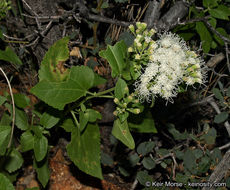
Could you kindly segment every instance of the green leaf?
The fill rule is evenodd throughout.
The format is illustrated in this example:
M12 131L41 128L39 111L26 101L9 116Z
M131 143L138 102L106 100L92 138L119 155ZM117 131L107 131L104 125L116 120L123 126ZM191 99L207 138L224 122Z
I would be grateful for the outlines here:
M75 125L72 119L70 118L69 118L65 120L61 126L66 132L72 132L76 126Z
M86 112L89 116L89 122L94 122L98 119L102 119L102 118L101 114L97 111L93 109L87 109Z
M130 176L130 173L126 170L128 169L123 168L125 167L119 166L118 168L121 174L126 177Z
M188 150L187 150L184 155L183 161L184 159L184 165L189 171L193 173L196 167L196 158L193 152L194 151Z
M119 99L117 100L122 100L120 99L124 98L125 94L128 94L129 93L127 84L126 83L123 79L119 78L116 84L114 92L115 97Z
M108 45L107 49L99 52L99 55L104 58L107 59L112 69L112 76L113 78L117 76L122 75L124 68L125 70L126 65L125 60L126 56L127 48L124 42L125 41L122 41L118 42L113 46Z
M79 169L88 174L101 179L103 178L102 173L100 162L100 134L99 129L97 125L93 125L89 123L83 133L82 135L77 127L72 131L71 136L71 141L67 146L67 152L70 158Z
M184 140L188 138L190 136L186 133L180 133L176 128L175 130L175 126L172 124L167 124L167 128L170 134L171 133L172 134L175 140Z
M137 153L133 153L135 154L130 155L128 159L128 160L132 167L136 166L137 164L140 160L140 158Z
M87 113L82 112L84 111L80 111L79 115L80 127L80 131L83 131L85 128L89 120L89 114Z
M6 100L7 102L7 98L3 96L0 96L0 107Z
M210 17L208 21L214 29L215 27L216 29L216 24L217 22L215 18L211 17Z
M34 141L34 152L36 160L37 161L39 162L40 161L44 159L47 154L48 146L48 141L46 137L42 135L42 137L40 138L35 136Z
M10 139L11 127L9 126L0 126L0 155L4 155L8 145Z
M150 157L144 157L144 159L142 161L143 166L147 169L149 170L153 169L156 165L155 161Z
M0 50L0 60L3 60L9 62L13 64L17 67L23 64L16 54L14 52L10 47L6 47L5 51Z
M96 86L106 83L107 80L103 78L99 75L95 73L94 74L94 81L93 86Z
M215 128L210 128L207 133L208 134L205 134L200 138L203 139L205 140L205 143L210 144L215 144L216 139L217 135Z
M212 37L206 26L205 27L204 23L200 22L197 22L196 25L196 29L201 39L202 43L202 47L204 52L207 53L210 51L211 43L212 41Z
M225 20L229 20L229 18L228 18L230 15L230 9L227 7L223 5L219 5L217 8L209 10L210 15L216 18Z
M7 157L7 159L5 163L4 162L4 167L7 171L11 173L15 171L21 167L23 163L23 159L21 154L15 149L13 149Z
M41 67L39 71L39 81L46 80L50 82L58 82L65 81L69 74L69 70L65 68L64 67L62 62L66 61L69 57L69 53L68 46L69 38L67 37L64 38L59 40L50 47L43 60L41 64Z
M125 31L121 33L118 40L119 41L123 40L128 48L129 47L132 45L135 38L130 32L126 31Z
M106 166L112 166L114 161L113 160L111 156L107 154L102 152L101 155L101 163Z
M33 149L34 145L34 137L30 131L27 131L23 133L20 138L21 147L21 151L24 152L28 151Z
M31 89L31 92L37 96L39 98L49 105L60 110L63 110L65 105L69 103L73 102L86 95L87 90L91 88L93 86L94 82L94 75L93 71L89 68L84 66L77 66L71 68L70 75L68 80L64 82L52 82L45 80L40 81L36 86Z
M181 37L186 41L190 40L195 34L196 33L184 32L183 33L179 33L180 38Z
M0 126L10 125L10 124L12 120L12 119L6 112L4 113L3 114L0 121Z
M135 144L132 136L129 130L128 123L127 125L127 120L122 123L121 123L119 119L116 119L114 122L113 128L112 130L112 134L123 143L128 147L131 149L134 149L135 148Z
M49 180L50 176L50 174L48 162L48 158L46 156L45 159L44 158L41 162L37 162L35 159L33 163L35 170L36 168L37 176L38 178L44 188L45 188L45 187L47 184Z
M154 150L152 149L155 147L155 143L151 141L152 142L143 142L140 144L139 145L137 148L137 149L138 154L142 154L140 155L144 156Z
M157 129L156 129L154 120L153 120L151 112L146 110L146 111L143 112L137 115L133 114L130 115L128 119L128 124L131 130L135 132L142 133L157 133Z
M30 100L26 95L22 94L17 93L19 94L14 94L14 99L16 106L20 108L24 108L30 105Z
M220 90L216 88L213 88L212 91L216 98L220 100L220 101L224 101L224 97L222 95Z
M228 87L226 95L229 97L230 97L230 87Z
M16 113L15 114L15 123L18 128L22 130L27 130L29 127L27 116L25 112L19 109L15 108Z
M198 176L200 173L200 175L204 173L208 172L208 171L210 167L210 158L206 156L202 157L198 164Z
M11 182L4 174L0 173L0 186L2 190L15 190L15 189L12 183Z
M212 8L218 6L218 4L217 0L203 0L203 6L207 8Z
M221 112L221 113L215 116L214 121L214 122L219 124L220 123L224 122L228 117L228 113L226 112Z
M40 124L44 126L47 129L49 129L56 125L59 122L61 114L60 111L57 110L52 108L48 108L46 112L42 114L42 117L40 119Z
M230 39L227 33L224 28L216 28L216 31L220 33L222 35ZM217 42L221 45L223 46L224 45L224 41L218 36L215 34L214 33L214 37Z
M139 171L137 174L137 179L140 183L141 185L146 186L146 182L150 182L150 184L153 180L148 174L148 172L144 170L145 171Z

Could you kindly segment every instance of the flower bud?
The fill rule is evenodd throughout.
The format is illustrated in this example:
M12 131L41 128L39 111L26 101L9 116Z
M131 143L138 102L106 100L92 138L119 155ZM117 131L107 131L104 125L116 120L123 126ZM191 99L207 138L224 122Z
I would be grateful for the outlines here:
M118 104L119 102L118 98L115 98L114 101L114 103Z
M129 47L128 50L128 52L133 52L133 48L131 47Z
M126 109L132 113L137 114L139 114L140 113L140 109L138 108L128 108L130 109Z
M132 33L136 33L134 32L135 28L134 30L134 25L129 25L129 29Z

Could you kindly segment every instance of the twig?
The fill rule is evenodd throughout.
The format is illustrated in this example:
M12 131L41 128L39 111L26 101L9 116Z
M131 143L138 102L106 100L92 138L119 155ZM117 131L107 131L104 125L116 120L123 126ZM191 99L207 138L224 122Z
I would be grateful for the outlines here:
M136 178L132 185L130 190L134 190L136 187L138 183L138 180Z
M15 106L13 94L11 86L10 81L9 81L7 76L1 67L0 66L0 70L3 74L7 82L9 89L12 102L13 109L12 110L13 114L12 112L12 124L10 138L7 148L10 148L12 141L14 131L15 117Z
M228 70L230 74L230 69L229 56L228 44L225 42L225 47L226 55L227 63L226 61L228 69Z
M225 154L221 161L216 167L214 170L214 171L211 175L208 181L208 182L212 184L220 182L224 177L230 168L230 150L228 150ZM206 187L202 188L202 190L214 190L217 188L213 187Z
M212 98L208 100L208 102L213 108L217 113L218 114L222 113L221 112L218 106L214 100L213 98ZM226 121L225 120L224 125L227 131L229 136L230 136L230 125L228 121Z

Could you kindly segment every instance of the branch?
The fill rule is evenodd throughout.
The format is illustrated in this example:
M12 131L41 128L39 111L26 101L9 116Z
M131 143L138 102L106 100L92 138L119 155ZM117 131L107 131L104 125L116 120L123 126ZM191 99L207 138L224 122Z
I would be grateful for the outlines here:
M155 24L156 25L157 20L159 19L160 13L160 2L159 2L155 0L154 1L150 1L147 9L146 14L145 12L144 22L147 24L148 28L152 28Z
M185 16L187 15L188 11L188 7L186 3L182 1L177 1L169 10L160 20L157 24L156 27L157 29L161 31L162 30L169 31L167 30L171 29L177 25L179 20L180 20Z
M208 99L208 102L213 108L217 113L217 114L221 113L221 112L218 106L215 102L213 98L209 98L211 99ZM226 121L225 120L224 125L227 131L229 136L230 136L230 125L228 121Z
M219 183L224 177L230 168L230 150L226 152L223 158L219 164L218 164L214 170L214 171L211 175L208 181L208 182L212 184L217 183ZM214 190L217 188L213 187L206 187L202 188L202 190Z

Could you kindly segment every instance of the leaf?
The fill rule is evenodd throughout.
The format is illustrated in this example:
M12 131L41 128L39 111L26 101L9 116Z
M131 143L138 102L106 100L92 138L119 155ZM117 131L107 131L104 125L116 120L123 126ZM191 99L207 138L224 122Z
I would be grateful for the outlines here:
M13 149L7 157L7 159L5 163L4 164L4 168L10 173L14 172L15 171L21 167L23 163L24 160L23 159L21 154L15 149Z
M0 107L6 100L7 102L7 98L3 96L0 96Z
M184 155L183 161L184 159L184 165L189 171L193 173L196 167L196 159L194 154L191 150L187 150Z
M12 183L11 182L4 174L0 173L0 186L2 190L15 190L15 189Z
M203 0L203 6L207 8L212 8L218 6L218 4L217 0Z
M101 163L106 166L108 166L106 165L112 166L114 161L113 160L111 156L107 154L102 152L101 155Z
M13 64L17 67L22 65L23 64L16 54L14 52L10 47L6 47L5 51L0 50L0 60L3 60L9 62Z
M143 166L147 169L149 170L153 169L156 165L155 161L150 157L144 157L144 159L142 161Z
M151 181L153 181L153 179L149 176L147 171L145 170L143 171L139 171L137 174L137 179L141 185L146 186L146 182L149 182L151 186Z
M211 159L209 157L205 156L203 157L202 157L198 164L198 176L200 173L200 175L204 173L208 172L208 171L210 167L210 163Z
M140 160L140 158L137 153L133 153L135 154L130 155L128 159L132 167L136 166L137 164Z
M109 45L106 50L103 50L99 52L99 55L104 58L107 59L112 69L112 76L113 78L117 76L122 75L123 70L125 69L126 65L125 61L124 61L126 56L127 48L124 42L125 41L119 41L121 42L117 42L114 46L111 46Z
M118 38L119 41L123 40L128 48L129 47L132 45L135 38L130 32L125 31L123 32L119 35L119 40Z
M65 120L61 126L66 132L72 132L76 126L75 125L72 119L70 118L69 118Z
M100 162L100 134L98 126L89 123L86 128L82 135L80 132L78 128L76 128L72 131L71 136L71 141L67 146L67 152L70 158L79 169L88 174L101 179L103 178L102 173Z
M201 138L202 139L206 140L205 141L205 143L210 144L215 144L216 139L217 135L215 128L210 128L208 131L208 133L203 135Z
M88 113L89 117L89 122L94 122L98 119L102 119L102 118L101 114L97 111L93 109L87 109L86 112L87 115Z
M4 113L3 114L0 121L0 126L9 125L10 125L10 124L12 120L12 119L6 112Z
M144 156L154 150L152 149L155 147L155 143L153 142L142 142L137 148L138 155L139 154L143 156Z
M199 22L197 22L196 25L196 29L200 37L201 38L203 51L206 53L208 53L210 50L212 39L212 37L210 33L204 24L205 23Z
M112 132L113 135L128 147L131 149L134 149L135 148L135 144L132 136L129 130L128 123L127 125L127 120L122 123L121 123L119 119L116 119L114 122Z
M128 87L126 83L123 79L119 78L116 84L114 92L115 97L119 100L122 100L120 99L124 98L125 94L128 94Z
M176 128L175 130L175 126L172 124L167 124L167 127L169 128L167 128L170 134L171 133L172 134L174 139L177 140L184 140L188 138L190 136L186 133L180 133Z
M46 112L43 113L41 118L40 119L40 124L44 126L47 129L49 129L56 125L59 121L60 120L61 112L57 110L52 108L48 108Z
M42 137L40 138L35 136L34 141L34 152L36 160L37 161L39 162L40 161L44 159L47 154L48 146L48 141L46 137L42 135Z
M226 95L229 97L230 97L230 87L228 87Z
M19 94L14 94L14 99L16 106L20 108L24 108L30 105L30 100L26 95L18 93Z
M0 31L0 39L4 40L4 38L1 28Z
M212 91L216 98L222 101L224 101L224 98L221 93L219 89L215 88L213 88Z
M69 103L73 102L86 95L87 90L91 88L93 86L94 82L94 75L93 71L89 68L84 66L75 66L77 67L72 67L70 71L70 75L68 80L64 82L52 82L45 80L40 81L36 86L31 89L31 92L46 103L51 106L60 110L63 110L65 105Z
M209 10L210 15L216 18L224 20L229 20L229 18L228 18L230 15L230 9L227 7L223 5L219 5L217 8Z
M224 122L228 117L228 113L226 112L221 112L221 113L215 116L214 121L214 122L219 124L220 123Z
M130 115L128 119L128 124L131 130L135 132L142 133L157 133L157 128L156 130L154 119L153 121L152 115L150 111L145 110L145 111L137 115L133 114Z
M9 126L0 126L0 155L4 155L10 139L11 127Z
M118 168L121 174L126 177L130 176L130 173L123 167L119 166Z
M27 116L24 111L23 111L19 109L15 108L16 113L15 114L15 123L18 128L22 130L27 130L29 127Z
M50 178L50 173L48 163L48 159L46 156L45 159L40 162L37 162L34 158L34 160L33 164L35 169L36 169L37 175L38 178L44 188L45 188L45 187L47 184Z
M66 61L69 57L69 53L68 46L69 38L67 37L64 38L59 40L50 47L44 58L41 63L41 67L39 71L39 81L46 80L50 82L56 82L65 81L69 74L69 70L65 68L64 67L62 63L62 62Z
M228 35L224 28L216 28L216 31L220 33L222 35L228 38L230 37ZM214 37L217 42L221 45L223 46L224 45L224 41L218 36L215 34L214 33Z
M28 151L33 149L34 145L34 137L30 131L27 131L23 133L20 138L21 147L21 151L24 152Z

